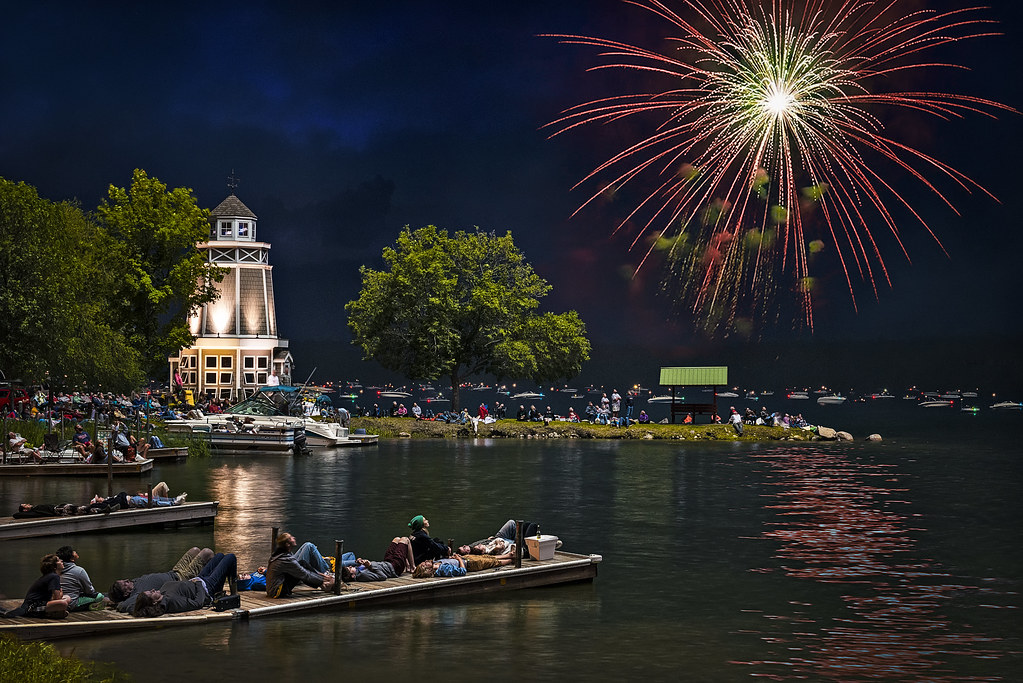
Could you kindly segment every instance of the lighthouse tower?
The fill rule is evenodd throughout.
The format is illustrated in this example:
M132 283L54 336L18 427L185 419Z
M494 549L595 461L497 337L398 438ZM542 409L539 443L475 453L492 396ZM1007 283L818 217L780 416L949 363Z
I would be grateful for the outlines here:
M190 319L191 333L197 337L194 345L169 358L171 383L178 375L184 388L193 390L196 397L218 398L233 401L251 394L256 388L274 382L269 379L274 371L281 384L291 383L292 361L287 340L279 336L274 305L272 267L269 263L270 243L257 241L257 217L233 192L211 212L209 241L197 245L207 256L208 262L226 271L223 280L216 285L221 297L206 305Z

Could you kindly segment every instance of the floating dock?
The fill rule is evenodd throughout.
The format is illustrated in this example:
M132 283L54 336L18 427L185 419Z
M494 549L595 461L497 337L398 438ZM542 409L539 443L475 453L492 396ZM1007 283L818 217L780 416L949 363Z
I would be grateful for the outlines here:
M163 448L150 448L145 455L152 460L168 461L185 460L188 456L188 447L165 447Z
M159 525L203 524L216 518L219 501L207 502L187 502L180 505L146 508L128 508L109 513L17 519L9 517L0 518L0 541L17 539L91 532L95 531Z
M227 626L236 621L308 612L338 611L481 595L521 589L591 581L597 576L597 566L602 560L601 556L557 552L552 560L524 560L521 568L509 566L469 573L465 577L414 579L409 575L381 582L355 582L342 587L340 596L301 586L291 598L269 599L263 591L240 593L241 605L239 609L217 612L207 609L152 618L137 618L112 610L77 612L62 620L31 618L0 619L0 631L28 639L51 640L181 626L222 624ZM5 611L21 605L21 600L3 600L0 605Z
M81 462L62 462L58 461L41 463L7 464L0 465L0 476L106 476L112 471L113 475L118 476L138 475L152 470L154 461L151 457L141 461L131 461L109 465L105 464L92 464Z

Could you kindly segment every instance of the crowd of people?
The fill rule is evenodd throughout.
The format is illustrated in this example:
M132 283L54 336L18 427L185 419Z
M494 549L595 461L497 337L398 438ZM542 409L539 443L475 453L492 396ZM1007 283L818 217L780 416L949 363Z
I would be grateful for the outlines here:
M210 606L221 596L247 590L264 590L268 598L288 598L299 585L329 591L334 588L335 574L340 573L345 582L385 581L408 574L415 578L464 576L467 572L495 568L513 563L517 552L525 551L516 546L517 523L510 519L494 535L457 547L430 535L430 522L424 515L416 515L408 523L408 534L392 538L380 560L368 560L349 552L338 558L324 556L312 542L299 543L294 535L286 531L279 534L266 564L251 572L239 572L235 553L214 553L210 548L189 548L169 571L115 579L106 595L96 590L87 571L79 563L79 555L73 547L65 545L40 559L40 576L30 586L21 605L0 616L60 619L75 611L110 608L139 617L146 618L201 609ZM534 522L522 522L523 539L539 534L539 526Z
M16 519L29 519L59 516L71 516L91 514L104 514L117 511L121 509L142 508L150 507L149 491L132 494L122 491L115 495L106 497L96 495L87 503L77 504L68 502L56 504L40 503L41 504L20 503L17 511L11 516ZM163 507L183 504L187 498L187 492L171 497L169 486L162 481L153 486L151 507Z

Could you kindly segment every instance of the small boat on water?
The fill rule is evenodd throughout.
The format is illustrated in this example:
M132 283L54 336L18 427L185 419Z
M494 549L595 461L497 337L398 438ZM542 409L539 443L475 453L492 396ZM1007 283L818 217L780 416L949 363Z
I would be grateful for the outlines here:
M829 395L823 395L818 397L816 401L818 405L840 405L846 402L847 398L837 394L831 394Z
M868 395L868 399L869 398L873 400L886 399L894 399L894 396L886 391L873 393Z
M1008 401L1001 401L1003 402L998 402L990 406L991 409L1000 410L1023 410L1023 403Z
M317 387L269 386L258 389L255 394L218 414L196 416L188 419L166 421L168 432L202 434L215 450L223 452L246 452L257 451L303 453L307 448L359 445L375 442L370 439L351 439L348 428L336 421L324 420L307 414L306 406L323 402L330 391Z
M514 394L509 398L514 399L536 399L545 397L543 393L533 392L522 392Z
M786 394L786 398L793 400L809 400L809 395L807 391L791 391Z
M723 392L716 392L715 395L719 397L726 398L738 398L738 393L731 391L727 391Z
M411 398L412 394L409 392L398 390L387 390L378 392L378 396L382 398L400 399Z
M663 395L659 396L652 396L647 399L647 403L651 404L672 403L673 397L669 395ZM677 397L677 401L681 402L685 399L682 397Z
M922 401L918 404L920 407L929 408L948 408L954 406L954 401L947 399L931 399Z

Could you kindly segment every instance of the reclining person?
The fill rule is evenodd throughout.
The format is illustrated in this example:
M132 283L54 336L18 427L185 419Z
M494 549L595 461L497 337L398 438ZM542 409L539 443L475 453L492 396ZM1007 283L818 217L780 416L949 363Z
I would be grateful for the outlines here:
M172 580L164 582L159 588L142 591L136 598L131 615L140 618L149 618L158 617L166 613L178 613L201 609L211 604L215 596L222 591L225 581L232 581L236 576L237 562L234 554L216 553L202 569L197 577L187 580Z
M452 557L438 560L428 560L418 564L412 574L412 578L447 577L454 577L465 576L466 572L466 565L464 559L457 554Z
M117 611L128 613L133 610L137 596L144 591L157 589L166 582L171 581L187 580L196 577L214 555L213 551L208 548L201 549L194 547L187 551L178 561L170 572L148 574L132 579L119 579L113 583L107 597L117 604Z
M303 544L304 550L300 549L302 557L293 551L297 548L297 542L293 535L287 532L282 532L277 536L275 548L267 563L266 576L266 593L269 598L291 597L294 588L300 583L327 591L331 590L334 584L333 575L327 573L330 567L319 553L311 543ZM309 562L318 558L319 562Z
M345 566L343 570L346 580L353 581L380 581L397 578L406 572L412 572L415 567L411 543L409 537L394 537L385 553L383 561L378 562L357 558L355 566Z

